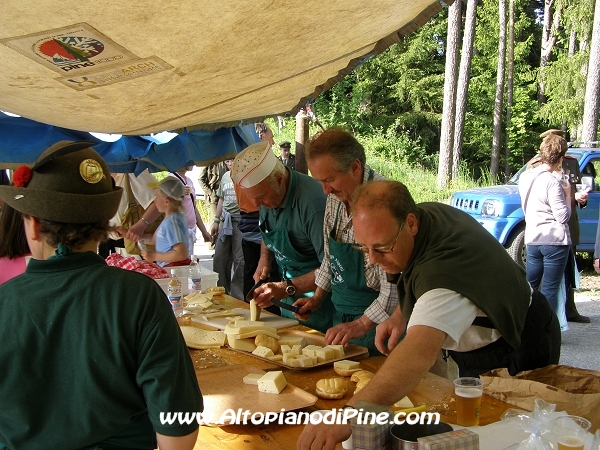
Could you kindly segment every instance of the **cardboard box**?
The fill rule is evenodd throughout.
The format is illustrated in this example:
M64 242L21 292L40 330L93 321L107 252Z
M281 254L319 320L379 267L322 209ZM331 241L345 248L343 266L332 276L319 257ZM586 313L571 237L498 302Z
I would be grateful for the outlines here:
M479 435L468 429L461 429L422 438L418 438L418 450L479 450Z
M354 450L382 450L390 448L391 437L390 434L391 422L393 417L391 412L388 408L377 405L371 404L367 402L359 401L356 408L363 410L363 414L367 412L375 414L387 414L387 418L384 425L378 425L377 423L369 424L358 424L358 418L351 419L350 422L352 429L352 443ZM361 419L361 422L366 422L364 414Z

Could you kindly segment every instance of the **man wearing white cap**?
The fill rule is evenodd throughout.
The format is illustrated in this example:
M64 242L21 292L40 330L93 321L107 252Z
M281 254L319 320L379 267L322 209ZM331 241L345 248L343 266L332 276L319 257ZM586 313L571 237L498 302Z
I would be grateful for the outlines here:
M266 283L258 287L254 292L254 297L260 307L268 307L272 298L291 304L298 304L298 299L312 296L315 289L315 271L320 265L324 254L323 223L326 199L319 184L310 177L287 168L274 155L268 142L262 142L249 147L235 157L231 172L231 176L234 182L259 209L260 221L259 226L263 241L261 245L261 257L254 277L256 281L266 278L269 272L271 257L275 256L283 281ZM325 333L332 323L333 309L330 299L326 296L320 308L303 321L304 325ZM282 310L282 316L295 317L290 311Z

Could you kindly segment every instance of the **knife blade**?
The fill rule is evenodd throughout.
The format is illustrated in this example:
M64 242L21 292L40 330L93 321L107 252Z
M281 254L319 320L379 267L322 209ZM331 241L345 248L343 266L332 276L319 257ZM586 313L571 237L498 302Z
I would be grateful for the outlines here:
M260 286L270 281L270 276L265 277L267 278L259 279L251 288L246 296L246 301L248 302L253 299L253 295L255 290Z
M299 314L300 307L298 306L293 306L279 300L273 298L269 301L275 305L281 308L288 310L297 314Z

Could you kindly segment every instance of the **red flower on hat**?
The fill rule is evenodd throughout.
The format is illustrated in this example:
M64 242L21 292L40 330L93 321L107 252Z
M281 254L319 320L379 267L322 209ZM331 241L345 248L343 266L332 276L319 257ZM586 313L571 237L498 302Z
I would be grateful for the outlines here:
M32 176L32 172L29 167L24 165L16 169L13 174L13 182L15 186L20 187L26 187L31 180Z

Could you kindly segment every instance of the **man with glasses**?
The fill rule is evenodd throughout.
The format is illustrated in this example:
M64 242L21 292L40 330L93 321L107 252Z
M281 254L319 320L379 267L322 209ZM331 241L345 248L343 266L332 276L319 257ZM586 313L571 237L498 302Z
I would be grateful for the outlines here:
M344 344L348 342L368 347L371 355L380 354L375 345L375 326L389 318L398 303L396 288L386 280L385 272L375 264L370 263L367 255L354 248L354 234L351 211L351 195L358 186L369 181L383 178L366 164L364 147L348 132L338 128L330 128L320 133L309 143L306 153L308 167L313 177L320 182L327 199L324 222L325 254L321 266L316 272L317 289L312 299L300 299L304 306L299 313L304 314L318 309L321 301L330 290L335 310L333 321L334 326L326 332L327 344Z
M396 284L401 302L390 318L379 326L376 341L378 348L389 356L372 380L347 403L352 407L360 400L382 405L391 405L412 391L434 363L441 349L447 350L458 365L460 376L477 376L492 369L506 367L511 374L559 363L561 336L557 317L545 298L538 292L532 292L524 270L512 260L501 244L468 214L444 204L435 202L416 204L405 185L394 181L375 181L357 189L352 202L355 237L372 262L382 267ZM307 425L298 441L297 449L321 448L330 449L350 436L350 425L320 425ZM406 330L406 335L401 342L397 343L400 333Z

